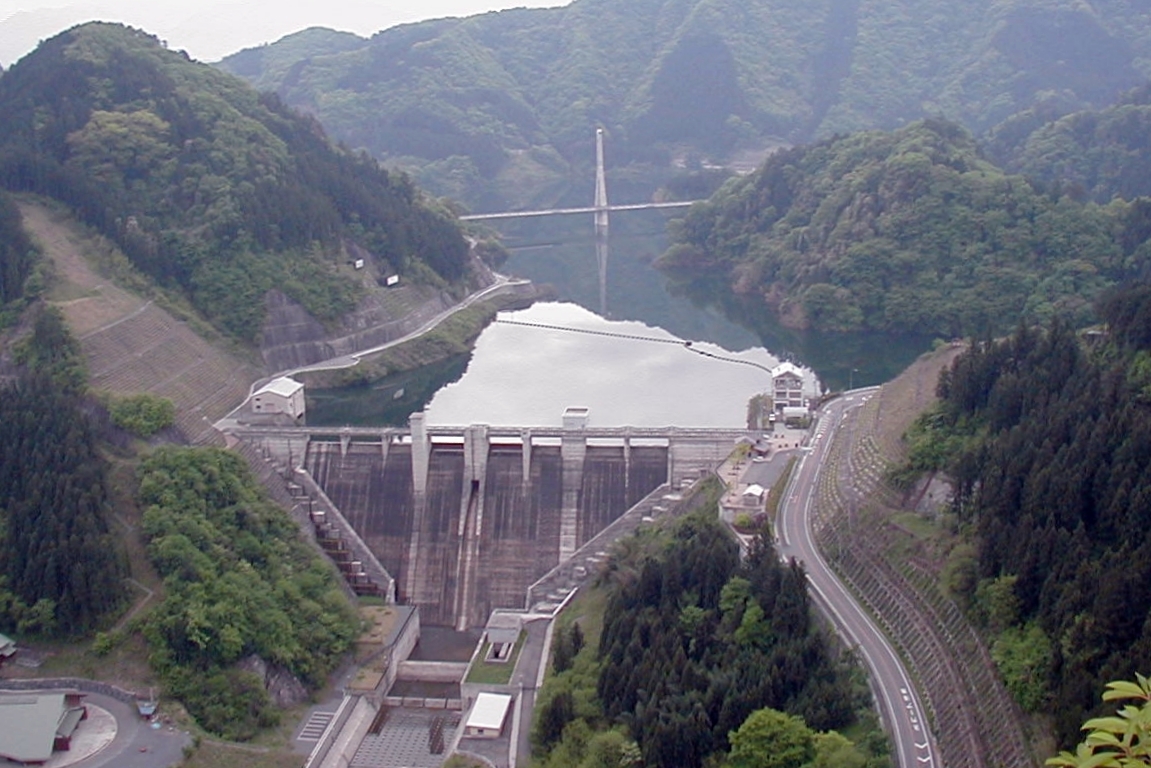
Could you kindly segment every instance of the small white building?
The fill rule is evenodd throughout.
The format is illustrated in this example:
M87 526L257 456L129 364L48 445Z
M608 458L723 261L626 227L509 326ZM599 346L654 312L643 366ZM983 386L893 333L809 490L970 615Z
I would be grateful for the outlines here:
M745 507L761 507L763 506L767 491L764 487L756 483L752 483L741 493L741 504Z
M465 722L465 736L480 738L497 738L501 735L504 723L511 706L513 699L512 695L484 692L479 693Z
M778 412L782 412L786 408L804 407L806 403L803 395L803 386L804 378L802 370L790 362L784 362L772 369L772 387L773 407Z
M521 634L523 624L522 615L508 612L498 611L492 613L485 628L485 638L488 644L488 650L485 661L492 662L508 662Z
M565 410L562 416L562 425L565 430L582 430L587 428L589 419L589 408L580 406L569 406Z
M280 377L269 382L254 393L251 399L251 409L253 413L264 414L286 414L296 419L304 415L306 409L304 387L302 383L288 377Z

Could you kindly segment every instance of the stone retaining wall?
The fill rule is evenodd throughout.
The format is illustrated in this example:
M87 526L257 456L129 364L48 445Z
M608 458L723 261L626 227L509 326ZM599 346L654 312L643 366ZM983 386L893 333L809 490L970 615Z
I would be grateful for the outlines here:
M32 679L10 679L0 680L0 691L23 691L73 689L85 692L105 695L135 707L137 700L142 698L136 694L107 683L79 678L36 678Z

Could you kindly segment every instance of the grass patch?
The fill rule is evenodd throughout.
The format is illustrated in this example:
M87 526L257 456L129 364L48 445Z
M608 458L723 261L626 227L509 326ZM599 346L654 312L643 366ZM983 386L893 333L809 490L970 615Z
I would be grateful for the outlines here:
M264 750L204 740L181 765L181 768L302 768L308 756L284 750Z
M782 473L769 491L765 506L767 517L773 524L777 516L779 507L789 482L794 469L798 461L797 457L792 456L789 460Z
M556 676L552 657L557 639L571 632L571 627L578 623L584 638L584 649L579 653L588 653L594 658L599 646L608 598L608 586L598 581L594 584L581 587L577 594L565 607L556 619L552 637L552 646L549 650L549 660L546 666L544 679L545 683Z
M928 518L913 512L898 513L891 518L893 523L903 530L920 540L933 540L939 537L941 532L937 524Z
M570 631L572 625L578 623L584 635L586 645L598 648L603 625L608 596L606 589L598 585L582 587L576 596L569 603L556 620L557 625L553 634L557 634L561 631Z
M7 676L17 678L68 677L97 679L136 693L145 693L151 688L161 692L161 685L147 663L149 648L140 633L129 634L109 633L111 647L94 649L96 642L92 637L81 640L44 640L37 638L21 639L21 645L29 648L43 659L41 666L30 670L11 664L5 671Z
M238 345L232 340L226 338L213 326L201 317L200 313L177 291L165 289L135 267L115 243L79 220L67 206L55 200L29 194L19 196L22 201L40 206L48 210L53 224L66 229L90 267L100 276L133 295L149 299L178 319L187 322L197 334L213 343L222 343L234 352L248 352L246 359L253 360L251 348ZM56 287L56 300L65 300L100 294L98 290L76 292L77 288Z
M465 682L470 683L501 685L508 684L513 673L526 638L526 632L521 631L508 662L489 662L485 661L490 645L486 640L482 646L475 662L469 671Z
M444 763L443 768L485 768L486 764L484 762L459 754L454 754Z

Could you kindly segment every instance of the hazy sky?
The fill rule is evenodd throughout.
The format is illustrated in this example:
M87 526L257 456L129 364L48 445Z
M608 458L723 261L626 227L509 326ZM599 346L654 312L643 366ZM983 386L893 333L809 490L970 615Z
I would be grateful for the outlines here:
M34 48L39 41L81 22L95 19L122 22L141 28L167 41L171 49L184 49L194 58L211 62L244 48L276 40L287 34L311 26L323 26L367 36L397 24L448 16L464 16L516 7L543 7L565 5L571 0L320 0L208 0L199 3L194 0L0 0L0 64L7 66Z

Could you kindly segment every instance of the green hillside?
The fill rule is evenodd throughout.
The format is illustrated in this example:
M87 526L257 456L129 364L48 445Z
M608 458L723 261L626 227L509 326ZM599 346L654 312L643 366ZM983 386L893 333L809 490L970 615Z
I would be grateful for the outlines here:
M895 127L925 116L943 115L979 133L1053 95L1075 108L1106 105L1151 74L1151 24L1137 1L1073 3L1056 0L979 0L960 4L931 0L901 0L897 2L763 0L578 0L562 8L509 11L395 27L357 44L345 35L324 40L315 29L226 58L220 66L282 95L287 102L316 115L337 138L381 157L410 162L446 188L470 176L469 200L485 193L481 181L520 163L529 149L558 153L567 162L588 164L594 126L603 125L610 132L614 163L666 161L689 150L721 157L736 148L761 148L774 142L803 142L838 132ZM533 167L549 165L537 155Z
M1144 86L1124 96L1116 105L1099 110L1068 111L1062 104L1043 104L1014 116L993 130L989 137L989 152L1003 167L1078 197L1105 202L1117 196L1127 199L1151 195L1151 86Z
M261 328L265 292L278 287L322 320L331 320L351 309L363 289L359 275L342 266L352 243L368 251L379 275L398 271L417 281L447 284L459 282L467 272L467 246L451 216L432 208L406 177L385 172L370 158L331 146L318 124L291 111L275 95L261 95L237 78L167 50L156 38L122 25L90 23L51 38L0 77L0 186L54 197L73 207L81 219L115 241L139 269L163 285L185 292L196 307L228 333L240 339L253 339Z
M1099 707L1098 694L1108 680L1132 678L1151 666L1151 536L1151 410L1151 288L1144 282L1107 295L1099 307L1110 333L1096 335L1088 346L1060 322L1043 331L1021 329L1004 341L978 345L956 360L939 380L940 403L913 429L912 458L920 469L942 469L956 479L954 511L962 529L974 538L974 547L956 549L945 573L945 585L992 638L991 653L1012 692L1025 708L1052 718L1060 744L1068 747L1081 738L1080 723L1087 716L1114 712L1114 705Z
M1141 271L1146 260L1143 204L1117 201L1105 207L1040 193L1022 177L1007 175L983 159L971 136L954 124L930 120L893 132L861 133L775 154L757 173L731 181L707 202L693 207L672 235L674 243L658 265L694 292L721 303L734 296L748 314L772 313L787 327L845 331L870 330L958 335L1008 331L1020 320L1045 320L1057 312L1079 324L1091 318L1091 300L1105 287Z

